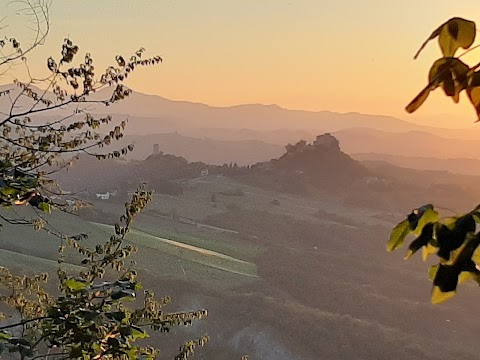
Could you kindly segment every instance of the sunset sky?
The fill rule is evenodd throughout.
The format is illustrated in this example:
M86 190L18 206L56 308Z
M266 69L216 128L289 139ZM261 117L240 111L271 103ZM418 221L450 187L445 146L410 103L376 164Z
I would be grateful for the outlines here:
M164 59L163 65L136 73L129 85L135 90L172 99L195 101L220 106L248 103L278 104L284 108L393 115L411 121L433 124L438 121L440 125L471 126L476 117L465 96L457 107L438 92L413 117L403 112L404 107L426 83L428 68L440 55L436 42L432 43L416 62L412 56L432 30L450 17L459 16L476 21L480 20L480 2L476 0L457 2L442 0L405 0L401 1L365 0L165 0L66 1L53 0L51 11L52 30L46 44L31 57L31 69L38 72L48 55L57 53L63 39L68 36L80 46L80 52L91 51L98 66L104 67L119 53L127 55L142 45L152 55L160 54ZM470 63L480 61L480 49L464 60Z

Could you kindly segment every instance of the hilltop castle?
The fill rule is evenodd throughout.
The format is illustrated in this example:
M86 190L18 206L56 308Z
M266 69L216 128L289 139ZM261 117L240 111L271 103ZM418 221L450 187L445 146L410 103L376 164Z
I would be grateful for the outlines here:
M339 142L336 138L329 133L325 133L325 134L317 136L315 141L311 144L309 144L304 140L299 141L295 145L289 144L285 146L288 155L289 154L298 153L307 150L312 150L321 148L327 150L331 150L340 151L340 147Z

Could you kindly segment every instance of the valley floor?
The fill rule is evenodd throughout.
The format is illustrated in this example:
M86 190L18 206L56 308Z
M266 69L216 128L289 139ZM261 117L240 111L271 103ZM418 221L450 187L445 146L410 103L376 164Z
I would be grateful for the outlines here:
M480 350L476 335L480 327L480 315L469 310L479 296L478 289L469 285L462 285L457 296L444 305L434 306L429 303L428 265L415 258L408 264L403 261L401 252L390 254L385 251L385 244L394 222L402 218L402 213L386 214L379 211L344 206L326 199L318 200L253 188L223 177L210 176L188 181L183 195L155 195L152 203L138 218L126 241L139 247L135 259L144 288L151 288L160 296L170 295L173 299L172 311L205 308L210 312L208 317L190 328L178 328L172 336L160 334L152 339L162 350L162 359L172 358L181 341L208 334L212 341L193 358L203 359L238 358L247 353L251 359L281 360L354 359L475 359ZM55 271L59 239L26 227L6 225L0 234L0 264L21 272ZM92 245L109 238L114 221L123 213L123 203L97 200L93 207L72 215L57 212L44 216L52 226L71 235L83 232L89 235L86 243ZM72 271L77 271L80 258L72 254L66 259ZM17 208L16 212L22 216L37 216L27 208ZM225 195L239 187L243 189L242 196Z

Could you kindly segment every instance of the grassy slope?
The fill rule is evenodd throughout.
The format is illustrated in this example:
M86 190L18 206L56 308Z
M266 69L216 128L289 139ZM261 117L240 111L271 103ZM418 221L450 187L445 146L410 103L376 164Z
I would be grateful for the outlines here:
M228 255L208 250L182 242L163 238L149 234L145 232L133 229L129 234L128 241L138 246L141 250L150 251L155 250L160 252L164 255L168 255L177 258L179 265L185 262L199 264L211 268L227 272L228 273L240 275L248 277L256 277L256 266L252 263L237 259ZM114 229L110 226L101 224L93 224L103 229ZM150 264L142 264L140 265L150 269Z
M208 239L197 239L193 236L188 236L183 243L181 238L177 238L178 243L137 230L133 229L127 237L127 243L132 243L138 247L138 252L134 257L140 271L146 271L158 277L164 277L199 282L207 286L237 286L245 281L251 281L256 278L256 268L254 264L248 261L237 259L233 246L220 247L222 254L215 254L215 246L208 246ZM14 226L5 224L0 235L0 247L3 251L0 255L0 265L9 267L13 265L20 271L55 271L58 254L58 250L61 240L42 231L35 231L29 226ZM41 214L51 224L50 228L71 235L82 233L88 234L88 239L83 240L85 244L92 247L96 244L104 242L113 234L113 228L107 225L95 225L76 216L57 212L51 215ZM16 212L25 217L38 216L29 208L15 208ZM77 265L82 258L70 250L67 254L67 261ZM205 250L201 249L201 245L207 245ZM154 226L150 226L150 232L154 231ZM6 215L15 215L7 212Z
M476 336L480 315L470 309L478 298L478 289L462 285L459 297L437 308L429 304L429 284L426 273L427 266L416 259L410 264L404 264L401 254L386 254L385 241L392 223L376 217L382 213L345 208L338 204L272 193L247 187L243 197L217 196L217 208L212 207L209 194L216 189L235 188L239 184L223 179L203 180L180 197L156 196L150 209L165 210L176 204L179 213L203 221L210 214L215 225L241 231L240 236L156 218L149 210L136 224L141 231L134 231L129 239L140 247L137 257L141 278L160 295L173 295L175 309L207 308L210 314L207 320L198 324L185 335L185 340L208 332L213 341L196 355L200 358L238 358L246 352L253 358L289 360L331 359L338 360L399 358L412 359L474 359L480 350ZM6 228L0 234L0 248L17 247L15 251L55 260L58 241L26 228ZM156 237L166 238L227 255L256 265L258 280L203 264L217 265L217 257L178 247L168 242L159 241ZM56 214L52 218L57 227L64 226L72 232L88 230L91 237L88 242L106 238L110 232L64 214ZM112 214L118 214L123 206L98 203ZM222 258L220 265L236 268L240 263ZM226 203L235 203L241 211L227 211ZM359 227L342 226L342 217ZM273 197L279 199L280 206L269 204ZM167 349L164 358L169 358Z

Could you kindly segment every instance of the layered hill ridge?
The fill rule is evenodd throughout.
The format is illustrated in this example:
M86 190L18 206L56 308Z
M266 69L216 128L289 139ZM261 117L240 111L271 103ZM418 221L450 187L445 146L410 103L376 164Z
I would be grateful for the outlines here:
M341 151L338 140L330 134L319 135L314 142L309 144L303 139L294 145L288 144L283 155L267 161L245 166L230 163L221 165L210 164L200 161L191 162L183 157L165 153L161 151L152 154L143 161L125 161L105 160L101 161L91 158L83 158L67 173L59 173L58 176L61 183L70 190L81 191L85 189L98 192L116 189L124 192L137 186L139 182L144 182L151 186L158 191L167 191L174 194L181 193L180 189L167 182L192 179L208 175L219 175L239 178L252 184L288 192L301 193L310 185L316 188L337 188L352 184L371 176L370 172L357 161Z

